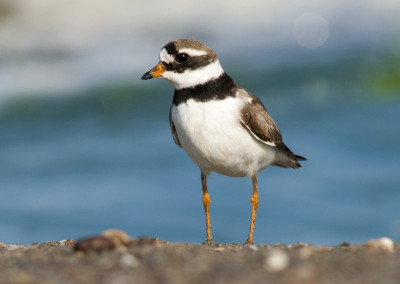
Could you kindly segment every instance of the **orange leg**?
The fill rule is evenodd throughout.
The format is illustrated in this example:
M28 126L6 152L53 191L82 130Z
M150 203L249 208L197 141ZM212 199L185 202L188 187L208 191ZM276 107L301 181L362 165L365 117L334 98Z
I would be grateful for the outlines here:
M210 197L208 193L207 186L207 178L205 174L201 173L201 177L203 194L203 203L206 216L206 222L207 238L205 242L203 243L206 244L213 245L214 243L211 233L211 228L209 212Z
M248 238L246 242L248 244L253 244L253 240L254 230L256 215L259 199L257 189L257 176L256 176L252 178L253 186L253 193L250 200L252 204L252 211L250 227Z

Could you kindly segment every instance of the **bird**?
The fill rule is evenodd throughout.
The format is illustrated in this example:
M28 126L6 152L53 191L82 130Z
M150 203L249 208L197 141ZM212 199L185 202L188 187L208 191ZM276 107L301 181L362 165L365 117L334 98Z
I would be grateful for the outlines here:
M169 115L169 121L173 139L176 145L182 148L191 159L200 168L203 196L202 200L205 212L207 238L203 244L214 245L214 241L212 237L209 209L211 199L207 187L207 179L212 172L231 177L248 177L252 180L253 190L250 200L252 208L249 233L245 244L253 244L255 220L259 201L257 185L257 176L258 172L270 166L296 169L301 167L299 161L306 161L305 157L293 153L283 142L281 132L260 99L240 86L223 70L216 53L206 45L196 40L190 39L180 39L169 42L162 47L157 65L140 78L144 80L160 77L169 82L175 89Z

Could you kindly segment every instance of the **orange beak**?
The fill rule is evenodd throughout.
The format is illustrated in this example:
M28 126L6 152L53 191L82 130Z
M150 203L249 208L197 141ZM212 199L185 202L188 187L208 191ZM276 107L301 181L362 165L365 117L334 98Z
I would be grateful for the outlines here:
M165 69L162 68L161 63L158 63L157 66L152 69L148 72L144 74L141 78L142 80L146 80L161 76L165 70Z

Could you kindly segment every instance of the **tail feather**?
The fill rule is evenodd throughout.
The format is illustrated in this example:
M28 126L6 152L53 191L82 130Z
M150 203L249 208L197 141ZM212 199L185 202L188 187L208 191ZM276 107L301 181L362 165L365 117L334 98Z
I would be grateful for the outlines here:
M299 155L295 155L284 143L280 143L282 144L277 145L278 151L275 159L275 163L272 165L285 168L301 168L301 163L300 165L299 161L304 161L308 160L304 157Z
M295 153L295 157L297 161L305 161L308 159L304 157L303 156L297 155L296 155Z

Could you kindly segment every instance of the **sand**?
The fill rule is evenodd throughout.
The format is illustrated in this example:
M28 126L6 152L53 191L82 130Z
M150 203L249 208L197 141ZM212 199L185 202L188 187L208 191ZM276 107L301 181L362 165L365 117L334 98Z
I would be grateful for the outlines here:
M244 245L240 244L218 244L212 247L207 245L188 243L175 243L165 242L155 238L131 238L121 231L112 230L102 235L77 241L67 240L28 245L7 245L0 242L0 283L170 283L344 283L400 283L400 244L387 239L376 240L363 244L344 244L337 246L315 246L311 244L295 244L291 245L275 244Z

